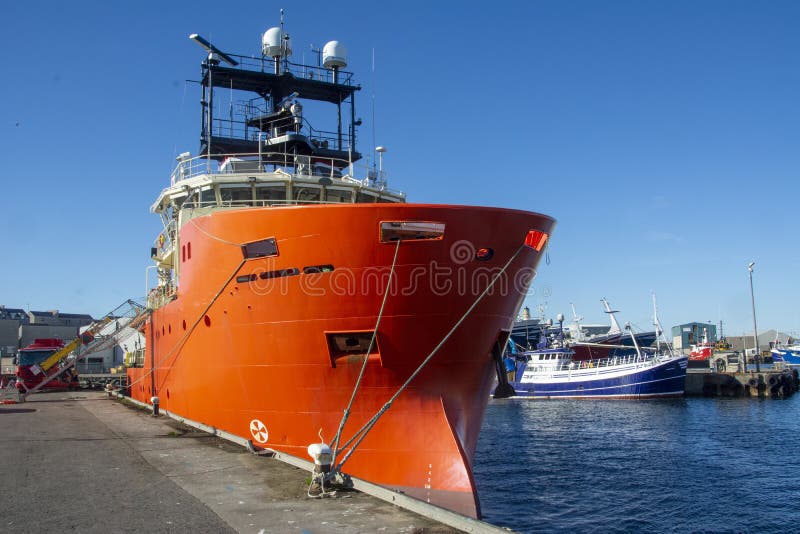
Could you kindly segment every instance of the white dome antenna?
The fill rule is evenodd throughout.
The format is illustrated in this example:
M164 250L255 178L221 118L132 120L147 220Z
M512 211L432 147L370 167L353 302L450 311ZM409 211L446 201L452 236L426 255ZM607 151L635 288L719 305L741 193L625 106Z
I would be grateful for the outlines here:
M279 68L281 59L288 58L291 54L290 36L284 32L284 12L281 8L281 22L280 27L271 27L262 34L262 57L271 57L275 63L275 74L279 74L280 70Z
M322 55L324 67L333 70L333 82L338 84L338 70L347 66L347 51L345 46L338 41L330 41L324 45Z

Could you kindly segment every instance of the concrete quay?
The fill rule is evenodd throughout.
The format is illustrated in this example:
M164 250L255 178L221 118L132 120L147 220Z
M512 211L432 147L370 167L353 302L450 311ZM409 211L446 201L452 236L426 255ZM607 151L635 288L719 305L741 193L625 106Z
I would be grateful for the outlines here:
M717 372L706 369L688 369L685 386L685 396L724 397L781 398L786 398L797 392L800 385L797 369L764 369L759 372L752 370L743 373L737 372Z
M157 417L108 397L104 392L83 391L36 394L25 403L0 405L0 492L3 496L0 530L19 532L75 531L84 532L157 532L348 533L377 532L448 534L458 530L357 491L340 491L333 497L315 499L307 497L308 472L270 458L254 455L239 446L164 417ZM498 528L478 521L489 530Z

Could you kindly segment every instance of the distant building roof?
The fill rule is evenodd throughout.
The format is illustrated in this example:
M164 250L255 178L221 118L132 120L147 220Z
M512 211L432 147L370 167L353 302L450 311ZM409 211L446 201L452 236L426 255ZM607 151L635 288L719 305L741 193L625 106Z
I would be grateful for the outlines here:
M48 311L35 311L31 310L33 311L28 312L31 316L38 317L55 317L67 319L67 318L74 319L83 319L93 321L92 315L85 314L81 314L63 313L56 310Z
M8 319L27 320L28 316L26 312L22 309L12 308L8 308L3 305L0 305L0 319Z

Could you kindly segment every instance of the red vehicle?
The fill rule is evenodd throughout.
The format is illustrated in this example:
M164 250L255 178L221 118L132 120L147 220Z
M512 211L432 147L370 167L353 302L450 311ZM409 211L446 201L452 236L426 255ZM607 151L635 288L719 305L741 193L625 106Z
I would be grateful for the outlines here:
M61 339L48 338L46 339L35 339L32 344L19 350L17 358L17 381L16 386L19 391L23 393L39 384L47 375L39 365L57 351L64 347L64 343ZM78 387L78 378L77 373L73 368L63 372L42 387L49 389L72 389Z

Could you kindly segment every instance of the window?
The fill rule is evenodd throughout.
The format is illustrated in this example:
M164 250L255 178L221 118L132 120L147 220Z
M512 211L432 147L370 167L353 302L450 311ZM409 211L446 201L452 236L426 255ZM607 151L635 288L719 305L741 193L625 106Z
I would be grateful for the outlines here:
M223 206L235 206L252 205L252 189L249 187L220 187L220 196Z
M370 193L364 192L358 192L356 196L356 203L374 203L378 201L375 195Z
M263 186L256 188L256 198L258 205L269 205L273 203L283 203L286 199L286 186L282 183L278 185Z
M204 189L200 192L199 199L201 207L208 207L216 205L216 198L215 193L213 187L209 187Z
M442 240L445 227L444 223L420 221L385 221L380 223L380 242L392 242L400 240Z
M38 364L42 362L54 353L56 351L48 350L43 351L20 351L18 354L18 365L24 366Z
M330 189L330 188L326 190L326 198L327 202L334 203L350 203L352 200L352 190Z
M270 238L249 243L242 246L243 258L248 259L272 256L278 256L278 250L275 238Z
M320 201L321 190L319 187L307 186L297 186L295 190L295 199L297 203L316 203Z

